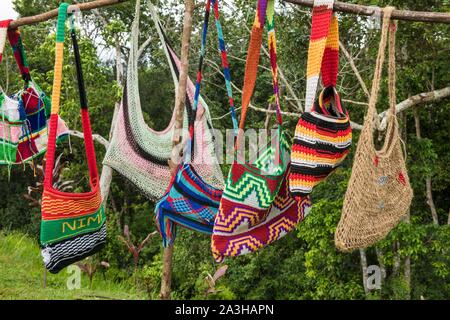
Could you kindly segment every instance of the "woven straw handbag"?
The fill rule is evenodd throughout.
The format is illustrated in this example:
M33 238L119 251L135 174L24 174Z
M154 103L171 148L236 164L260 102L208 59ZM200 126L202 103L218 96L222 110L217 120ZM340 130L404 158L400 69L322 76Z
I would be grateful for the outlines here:
M112 139L102 164L109 166L135 185L137 189L149 199L153 201L160 201L165 194L172 178L168 163L172 152L172 143L175 130L176 111L174 108L170 124L163 131L156 131L150 128L144 120L139 93L138 68L137 62L139 58L139 36L140 2L137 0L135 17L133 22L131 36L131 47L127 70L127 81L121 106L118 112ZM213 148L214 144L211 120L208 107L200 95L197 114L199 118L195 127L196 147L193 164L197 173L209 184L219 189L223 189L224 179ZM181 63L175 52L170 45L153 5L148 1L149 9L169 64L175 87L177 89ZM192 116L192 108L195 86L188 77L183 127L187 128ZM161 108L169 108L169 106L161 106Z
M335 243L338 250L346 251L369 246L383 238L390 232L407 213L413 196L406 168L404 155L400 138L395 108L396 103L395 82L395 23L391 22L389 27L389 20L393 7L386 7L383 12L383 21L381 37L367 114L358 144L348 188L345 196L342 215L335 234ZM386 46L388 30L389 29L389 98L388 123L385 141L383 146L379 151L374 147L373 132L375 128L374 119L377 115L376 104L379 91Z
M157 205L155 209L157 226L163 239L163 246L172 245L176 234L176 224L180 225L187 228L208 234L212 233L214 222L219 206L219 202L222 196L222 190L215 188L204 181L191 164L191 155L195 152L194 148L195 132L194 127L198 109L199 100L202 76L202 70L206 52L206 45L208 26L211 8L213 6L214 15L217 31L224 75L233 123L237 131L237 121L235 117L235 112L234 103L232 95L230 73L225 42L223 37L221 24L219 17L219 0L207 0L205 10L205 15L202 36L198 70L195 88L193 111L194 116L189 124L189 138L185 149L183 162L178 167L177 172L170 184L166 193ZM197 120L201 121L201 117Z
M302 220L310 207L309 198L304 198L297 202L288 194L287 176L289 169L289 148L283 136L281 127L282 123L278 89L276 49L276 44L274 26L274 0L258 0L256 15L252 30L247 58L244 81L242 111L239 129L241 135L244 128L247 109L254 89L259 61L259 57L263 31L267 14L268 40L276 104L278 128L278 135L275 143L270 143L260 151L260 157L253 163L245 163L239 157L239 152L235 153L235 160L229 173L217 216L215 220L211 246L214 258L218 262L222 261L226 256L237 256L255 251L277 240L295 228L296 224ZM239 149L240 135L238 135L235 149Z
M9 96L0 89L0 164L12 165L24 163L32 160L46 151L48 138L47 122L50 112L50 100L31 77L20 33L18 29L8 29L12 20L0 21L0 64L1 62L6 41L8 39L13 51L18 68L24 81L24 88L13 95ZM58 140L67 137L68 129L65 123L62 119L58 118L57 136Z
M56 273L66 266L85 257L91 255L101 249L105 243L106 237L106 216L102 205L97 166L83 77L81 62L74 26L72 20L71 33L77 73L85 148L90 180L91 192L77 194L58 191L53 188L52 174L55 160L56 136L57 121L60 104L65 31L68 3L62 3L59 8L56 39L55 62L51 112L49 130L49 141L45 171L45 177L41 211L42 216L40 240L42 247L42 254L46 268L52 273Z
M308 54L307 71L307 82L305 106L305 111L297 123L291 155L291 172L289 179L291 196L304 196L312 192L313 187L322 181L340 165L348 153L351 146L352 138L350 120L347 112L342 105L336 86L339 56L339 41L338 20L332 11L334 0L315 1L312 13L312 24ZM324 88L314 103L320 73Z

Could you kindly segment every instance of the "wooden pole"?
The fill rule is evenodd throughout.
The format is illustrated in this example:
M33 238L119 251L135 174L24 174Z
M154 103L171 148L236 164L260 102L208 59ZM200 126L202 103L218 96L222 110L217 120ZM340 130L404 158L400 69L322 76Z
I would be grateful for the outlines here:
M59 8L33 16L20 18L16 20L12 21L9 27L13 29L22 26L26 25L30 25L49 20L58 16L58 9ZM79 10L84 11L112 5L123 3L129 0L94 0L96 1L87 2L69 6L69 11L75 7L79 8Z
M175 103L176 117L175 128L172 147L173 147L172 157L169 161L169 166L173 175L174 175L179 161L179 146L181 142L181 131L183 127L183 116L185 107L186 91L189 66L189 52L192 26L193 12L195 8L194 0L185 0L185 12L183 24L183 30L181 52L181 64L179 82ZM171 291L171 278L173 249L173 245L168 247L164 248L163 259L163 266L161 286L160 299L165 300L169 300Z
M406 10L394 10L391 15L392 19L398 20L413 21L422 22L443 23L450 24L450 13L438 12L412 11ZM333 10L338 12L349 13L358 15L371 16L377 11L373 6L367 6L354 4L335 1L334 3ZM313 7L314 0L283 0L286 2L302 6Z

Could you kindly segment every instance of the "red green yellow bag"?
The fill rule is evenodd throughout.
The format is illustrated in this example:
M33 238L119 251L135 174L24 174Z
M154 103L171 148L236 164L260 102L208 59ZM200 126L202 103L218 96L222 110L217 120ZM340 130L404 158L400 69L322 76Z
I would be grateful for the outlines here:
M90 180L91 191L84 193L69 193L59 191L53 188L52 174L55 160L56 136L57 122L60 102L65 32L65 26L68 4L62 3L59 8L56 42L54 77L52 97L52 104L49 129L49 139L45 172L44 190L42 200L42 206L41 210L42 216L40 239L45 267L54 274L73 262L78 261L100 250L106 242L106 218L102 202L99 184L99 179L86 96L81 65L81 61L75 31L72 20L71 34L76 64L81 110L81 114L86 154Z

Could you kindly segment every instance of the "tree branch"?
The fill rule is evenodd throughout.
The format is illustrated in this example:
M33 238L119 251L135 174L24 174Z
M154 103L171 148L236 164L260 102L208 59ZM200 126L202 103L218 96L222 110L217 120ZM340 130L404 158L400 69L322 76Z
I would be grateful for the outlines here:
M30 25L49 20L58 16L58 9L59 8L33 16L20 18L16 20L12 21L9 27L10 29L14 29L26 25ZM76 7L82 11L91 10L97 8L118 4L129 1L127 0L98 0L94 1L88 2L69 6L68 11L72 10Z
M369 91L356 66L352 57L345 47L341 41L339 41L339 47L340 49L343 53L350 65L363 90L366 95L366 96L369 100L370 95Z
M444 23L450 24L450 13L438 12L411 11L407 10L394 10L391 15L392 19L398 20L415 21L423 22ZM372 6L367 6L354 4L335 1L334 3L333 10L335 11L365 16L372 16L375 12L376 9ZM286 2L302 6L313 7L314 0L283 0Z
M450 87L445 87L445 88L428 92L422 93L412 96L396 105L396 113L400 113L413 106L423 103L434 101L438 101L449 96L450 96ZM386 118L387 111L382 111L379 115L381 122L380 130L385 130L387 123L387 116Z
M101 144L107 149L109 145L109 141L105 139L105 138L98 134L92 134L93 140ZM84 133L76 130L70 130L69 133L71 135L79 138L84 139Z

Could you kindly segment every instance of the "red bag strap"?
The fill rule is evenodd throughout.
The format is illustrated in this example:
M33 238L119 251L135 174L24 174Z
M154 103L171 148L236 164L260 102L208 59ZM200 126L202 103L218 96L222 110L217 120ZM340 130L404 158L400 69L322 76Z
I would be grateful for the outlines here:
M305 111L310 111L313 107L317 89L320 73L322 76L322 82L324 87L332 86L336 87L339 59L339 34L337 17L333 13L333 8L334 0L315 0L312 12L312 23L308 53L307 72L307 80L305 104Z
M60 105L60 98L62 77L63 57L65 34L65 24L67 16L67 9L69 5L66 3L62 3L59 8L57 29L55 57L54 78L52 96L52 102L51 117L49 127L49 137L47 153L47 158L45 170L45 188L52 188L53 181L53 170L55 158L56 138L58 120L58 116ZM90 178L90 183L93 190L98 186L98 173L89 115L88 111L86 93L84 83L79 50L77 42L75 29L72 24L71 29L71 36L75 58L81 110L83 133L84 137L85 149Z
M16 63L24 80L27 85L31 78L30 73L24 48L21 36L19 31L17 28L13 29L9 29L12 19L0 21L0 63L1 63L7 37L13 50L14 55Z

